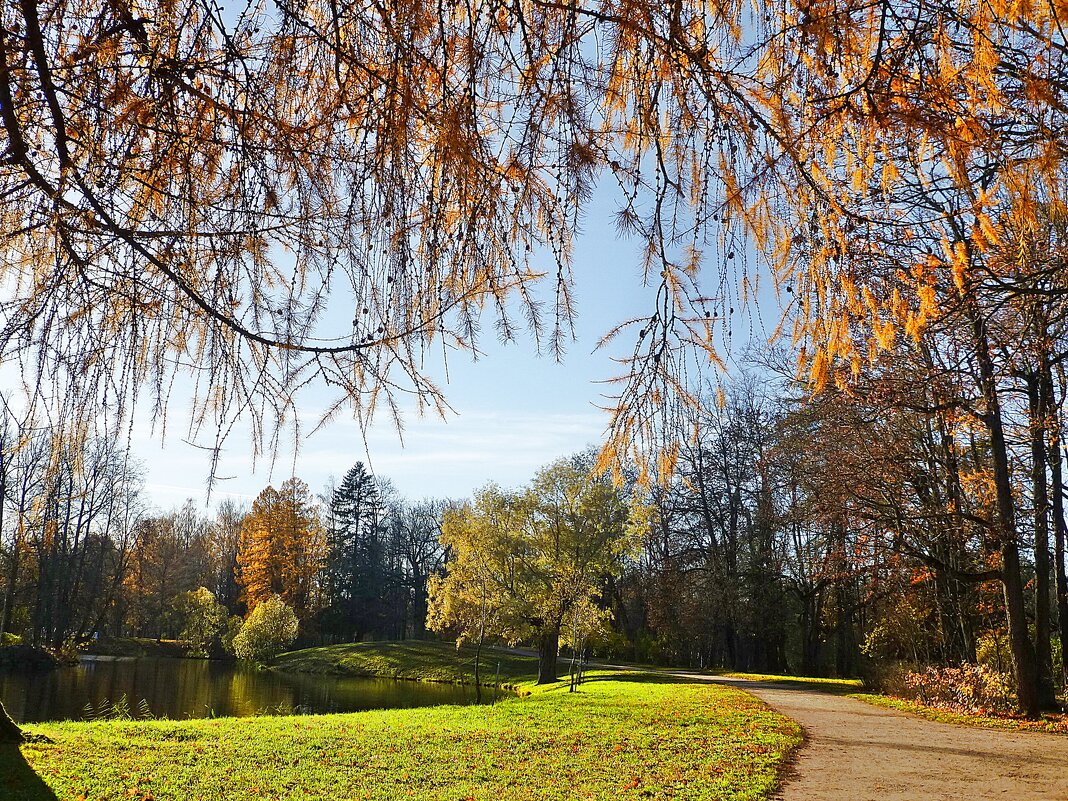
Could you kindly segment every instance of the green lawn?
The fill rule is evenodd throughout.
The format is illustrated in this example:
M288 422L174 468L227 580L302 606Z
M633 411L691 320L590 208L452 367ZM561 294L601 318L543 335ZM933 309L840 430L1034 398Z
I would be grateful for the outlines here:
M289 672L366 676L449 683L473 683L475 649L471 647L458 648L448 643L418 641L347 644L305 649L280 655L274 662L276 669ZM523 690L522 685L533 683L537 675L537 659L494 648L484 648L481 657L481 683L492 686L499 663L501 686ZM567 663L561 659L560 667L566 671Z
M565 799L767 799L787 756L801 740L798 726L744 693L725 687L642 674L600 673L571 695L563 685L536 689L529 697L509 699L494 706L443 707L330 715L179 721L67 723L32 725L29 730L54 741L0 749L0 797L7 801L110 799L201 801L380 799L504 800Z

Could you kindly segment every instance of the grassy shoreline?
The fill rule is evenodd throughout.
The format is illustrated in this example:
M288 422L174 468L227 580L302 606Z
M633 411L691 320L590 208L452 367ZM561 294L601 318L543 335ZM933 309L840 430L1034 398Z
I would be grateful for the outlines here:
M802 739L799 726L752 696L734 688L639 671L593 671L577 693L569 693L566 682L535 687L536 659L496 652L490 658L501 657L501 678L529 694L488 706L448 706L329 715L165 721L32 724L26 729L51 740L0 749L0 796L7 801L217 801L332 801L337 798L388 801L404 798L462 801L538 801L564 798L635 801L646 797L698 801L766 801L777 786L781 770ZM287 655L281 663L326 672L361 670L415 680L440 680L466 664L465 652L435 664L430 650L411 644L388 648L381 646Z
M409 640L397 642L376 642L347 644L310 648L282 654L274 662L271 668L284 672L363 677L456 684L473 684L475 649L469 646L458 648L448 643ZM496 648L483 648L481 656L480 685L494 686L498 677L500 687L528 695L537 675L537 659Z

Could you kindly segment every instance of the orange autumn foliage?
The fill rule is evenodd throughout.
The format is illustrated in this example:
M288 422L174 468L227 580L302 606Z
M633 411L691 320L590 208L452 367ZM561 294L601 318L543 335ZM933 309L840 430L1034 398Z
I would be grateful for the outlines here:
M325 539L309 488L303 481L294 477L285 482L278 491L269 486L260 493L242 524L237 562L241 598L250 612L263 602L277 595L296 613L299 619L305 620L317 609L318 597L317 581L325 555Z

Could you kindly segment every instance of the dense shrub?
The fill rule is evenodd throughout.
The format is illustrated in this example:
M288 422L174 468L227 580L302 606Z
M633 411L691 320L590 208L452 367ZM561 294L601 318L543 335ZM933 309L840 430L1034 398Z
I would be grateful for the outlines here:
M887 695L902 698L909 696L910 692L905 680L910 673L917 669L914 664L900 661L893 661L883 662L871 659L866 659L861 662L862 671L861 676L864 687L870 690Z
M1015 693L1011 676L984 665L966 664L959 667L931 667L918 671L910 671L904 674L904 692L891 692L929 706L936 706L967 713L1004 714L1016 711Z
M298 620L293 610L283 602L279 595L275 595L255 607L233 640L234 653L240 659L267 662L284 650L295 640L298 632Z
M34 647L27 645L13 645L0 647L0 668L24 671L45 671L58 667L65 662L59 655L49 649Z
M980 665L985 666L999 672L1010 672L1012 668L1011 653L1011 646L1007 632L1003 628L982 633L978 636L976 644L976 660Z

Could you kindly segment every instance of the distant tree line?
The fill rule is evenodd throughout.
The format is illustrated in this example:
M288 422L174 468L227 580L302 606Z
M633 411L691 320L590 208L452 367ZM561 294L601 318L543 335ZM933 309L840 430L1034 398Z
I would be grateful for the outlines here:
M649 520L641 549L610 582L604 597L614 616L614 653L639 660L768 672L877 677L892 667L981 665L1011 677L1025 709L1027 693L1014 652L1006 583L1015 579L1037 673L1040 704L1048 706L1064 686L1065 566L1061 425L1063 386L1052 396L1059 400L1036 419L1034 393L1008 393L1011 385L1053 388L1028 372L1004 378L1006 402L999 408L1005 437L998 448L947 367L932 369L932 351L911 355L902 347L898 361L887 359L877 378L849 391L832 386L815 395L789 371L762 370L764 378L742 377L713 392L691 420L693 438L679 449L671 476L648 491ZM1010 552L1000 526L998 479L1005 474L1016 515Z
M23 633L36 644L52 646L87 637L110 624L116 604L121 604L144 513L140 468L125 451L104 440L76 441L61 429L35 429L24 425L5 405L0 428L0 643L8 633Z
M226 498L209 515L191 499L178 509L161 513L151 508L143 490L143 468L119 445L93 439L86 447L61 429L32 426L9 412L0 419L0 643L13 641L59 649L104 636L187 640L199 651L218 650L229 620L245 618L260 604L277 596L297 614L303 643L315 643L424 636L427 611L427 582L445 558L438 535L446 502L433 500L410 503L358 463L320 499L298 477L262 491L249 508Z
M299 645L419 637L433 629L472 642L526 643L538 648L545 677L555 677L558 644L641 661L802 674L877 675L894 666L980 666L1011 678L1020 707L1051 704L1065 677L1064 626L1068 626L1062 428L1065 377L1050 366L1050 340L1038 339L1039 358L1030 369L1028 340L999 356L999 428L991 423L988 400L971 383L974 352L934 335L920 347L909 340L852 386L827 385L817 392L772 355L740 378L711 389L686 422L692 434L661 463L661 475L624 474L618 486L597 475L592 453L580 454L549 465L518 491L486 486L470 502L408 501L358 463L319 497L297 477L263 491L248 509L224 500L209 517L192 502L162 515L147 508L139 468L122 448L99 440L75 449L62 429L34 428L8 412L0 430L0 633L52 648L102 635L184 639L207 651L261 604L277 597L299 621ZM1014 621L1025 625L1024 662ZM1009 542L1003 524L1010 511L1014 528Z
M240 526L234 558L239 605L249 611L274 594L295 610L306 642L349 642L367 639L420 638L426 631L427 581L441 566L445 554L439 539L442 517L448 502L433 500L411 503L400 497L387 480L379 481L358 461L336 486L330 486L320 500L315 498L305 483L294 477L275 490L269 486L258 496Z

